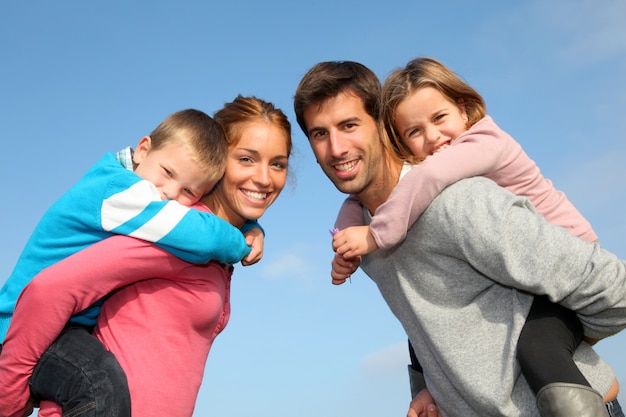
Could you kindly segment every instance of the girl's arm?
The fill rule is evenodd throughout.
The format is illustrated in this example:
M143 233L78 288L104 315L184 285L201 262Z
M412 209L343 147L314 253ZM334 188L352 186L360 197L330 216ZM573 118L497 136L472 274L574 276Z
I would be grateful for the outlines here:
M43 353L60 333L72 315L81 311L117 288L142 280L156 277L175 280L179 272L190 265L164 250L144 241L123 236L113 236L91 246L40 272L23 291L18 301L0 356L0 409L3 415L16 415L21 417L20 410L29 398L28 381L37 362Z
M352 226L359 226L364 224L363 215L363 207L357 198L353 196L349 196L344 201L341 207L335 222L335 227L340 230Z
M404 240L408 231L436 196L445 188L460 179L484 175L497 170L507 156L506 151L507 141L501 138L500 130L492 122L494 129L488 128L480 121L462 135L449 147L428 157L422 162L414 166L399 182L386 202L377 209L370 225L370 232L379 248L390 248Z

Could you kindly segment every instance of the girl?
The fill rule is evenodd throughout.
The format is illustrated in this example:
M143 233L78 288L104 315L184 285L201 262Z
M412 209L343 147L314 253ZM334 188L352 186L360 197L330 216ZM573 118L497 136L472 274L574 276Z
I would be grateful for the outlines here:
M542 176L539 169L515 140L499 128L487 114L483 98L457 75L438 61L430 58L419 58L409 62L406 67L392 73L383 86L383 119L396 156L415 164L402 178L386 202L377 209L370 225L350 227L335 234L332 241L337 253L345 258L354 259L380 248L390 248L402 241L411 227L436 196L447 186L463 178L483 175L514 193L528 197L547 220L565 228L571 233L589 242L596 242L597 238L590 225L566 197ZM572 361L572 356L583 336L582 326L574 313L541 297L536 297L518 344L518 358L523 372L530 386L537 395L538 406L543 416L554 415L560 401L591 389L587 381ZM362 219L362 208L355 199L348 198L339 214L340 218ZM598 393L588 405L597 408L597 415L607 415ZM333 283L340 284L350 275L333 270Z

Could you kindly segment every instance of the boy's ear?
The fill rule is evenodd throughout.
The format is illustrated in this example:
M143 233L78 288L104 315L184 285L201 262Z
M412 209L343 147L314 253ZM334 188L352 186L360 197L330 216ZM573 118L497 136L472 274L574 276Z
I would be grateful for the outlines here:
M144 136L139 142L134 152L133 156L133 160L134 164L140 164L149 152L151 148L151 140L150 136Z

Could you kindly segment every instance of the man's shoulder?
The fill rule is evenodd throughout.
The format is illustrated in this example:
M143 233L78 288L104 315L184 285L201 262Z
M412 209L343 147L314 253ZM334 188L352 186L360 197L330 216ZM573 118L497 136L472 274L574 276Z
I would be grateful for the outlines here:
M503 188L499 187L495 182L485 177L478 176L462 179L448 186L441 192L437 198L447 199L456 198L466 198L480 194L490 194L495 193L506 192Z
M516 196L511 193L507 190L499 186L493 181L484 177L477 176L460 180L445 188L433 201L427 210L424 214L430 215L463 218L470 218L480 213L491 212L498 210L510 205Z

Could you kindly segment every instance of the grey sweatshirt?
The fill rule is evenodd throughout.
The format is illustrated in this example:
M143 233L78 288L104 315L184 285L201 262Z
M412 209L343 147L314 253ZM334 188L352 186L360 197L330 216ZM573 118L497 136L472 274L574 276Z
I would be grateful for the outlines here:
M547 294L550 299L578 312L587 334L605 336L626 328L626 263L596 245L574 237L567 231L544 220L526 198L516 196L483 177L462 180L448 187L438 196L410 230L406 240L394 248L377 251L363 258L362 268L378 286L379 290L407 333L423 368L427 385L443 416L538 416L534 395L526 383L516 360L517 342L532 301L532 294ZM575 353L577 364L592 386L603 395L607 393L615 377L609 366L584 342Z

